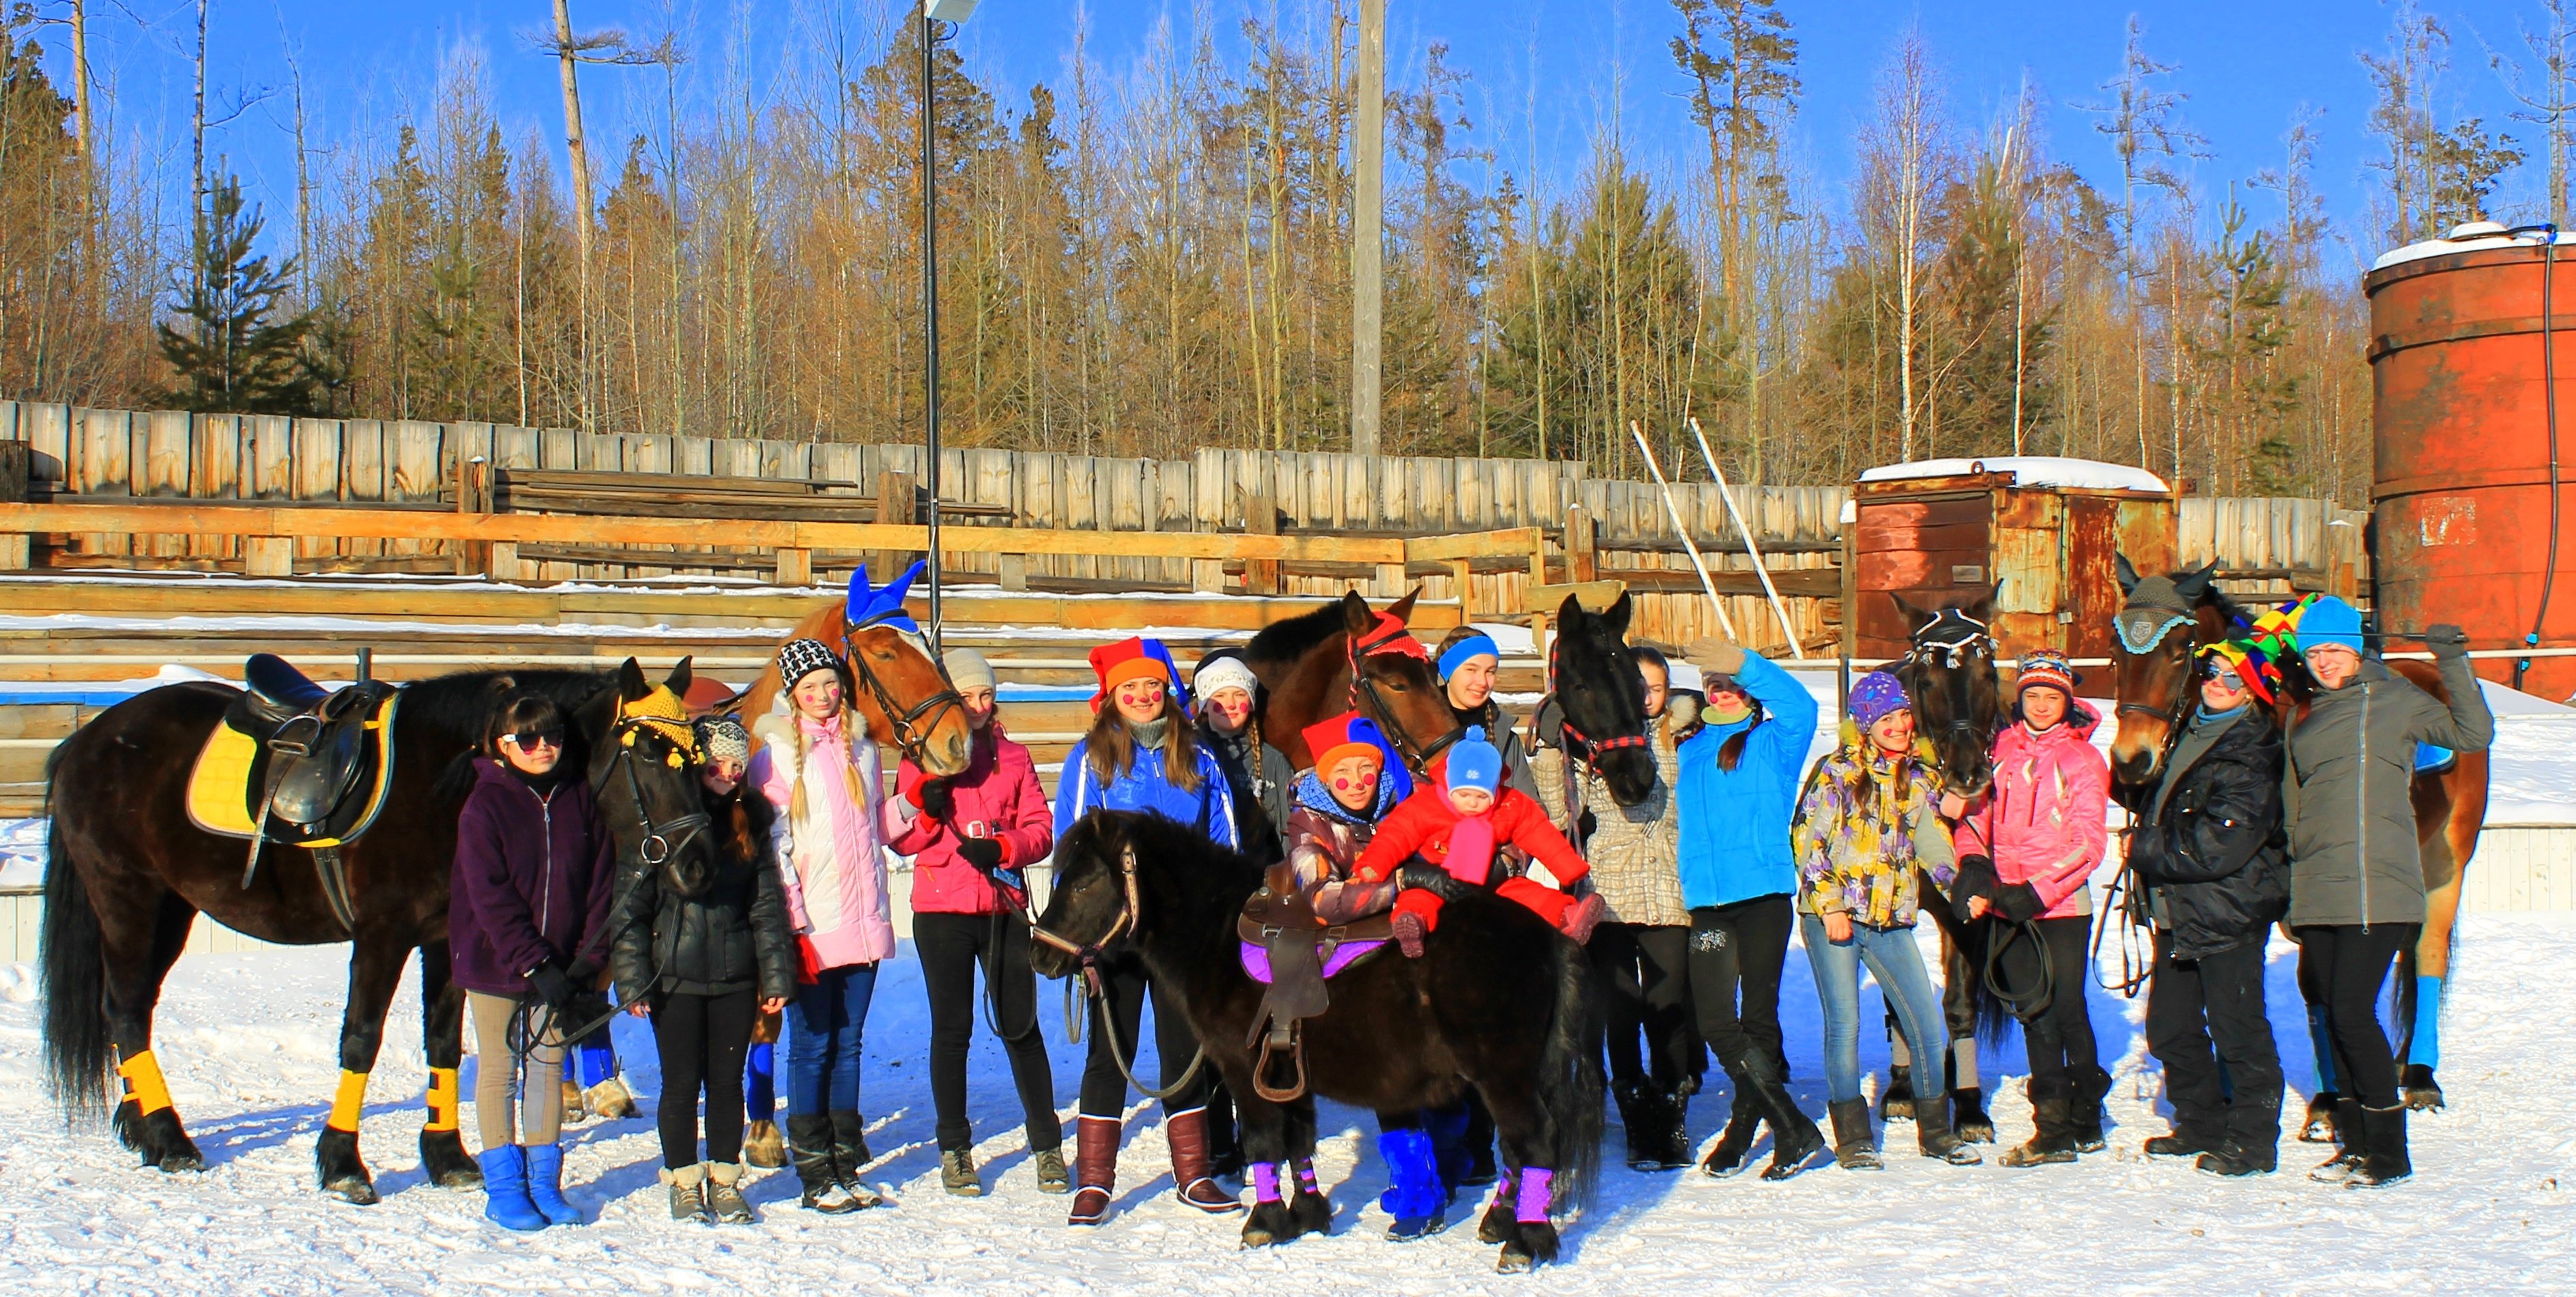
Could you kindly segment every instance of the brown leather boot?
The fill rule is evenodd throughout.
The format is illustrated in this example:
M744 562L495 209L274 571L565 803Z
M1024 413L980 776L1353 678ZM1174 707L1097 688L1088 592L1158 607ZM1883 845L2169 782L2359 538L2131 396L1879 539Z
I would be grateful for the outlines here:
M1078 1185L1067 1224L1077 1226L1098 1225L1105 1220L1113 1195L1122 1126L1120 1118L1083 1115L1077 1121L1075 1178Z
M1171 1152L1174 1182L1180 1201L1211 1215L1243 1210L1239 1197L1224 1191L1213 1178L1208 1147L1208 1114L1204 1106L1166 1114L1164 1130Z

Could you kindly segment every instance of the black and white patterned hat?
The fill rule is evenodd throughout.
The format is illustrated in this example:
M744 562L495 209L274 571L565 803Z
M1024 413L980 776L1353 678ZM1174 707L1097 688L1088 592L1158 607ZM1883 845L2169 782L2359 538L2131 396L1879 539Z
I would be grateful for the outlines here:
M823 642L809 638L798 638L787 642L781 649L778 659L782 689L791 690L806 676L818 671L839 671L841 664L839 656Z

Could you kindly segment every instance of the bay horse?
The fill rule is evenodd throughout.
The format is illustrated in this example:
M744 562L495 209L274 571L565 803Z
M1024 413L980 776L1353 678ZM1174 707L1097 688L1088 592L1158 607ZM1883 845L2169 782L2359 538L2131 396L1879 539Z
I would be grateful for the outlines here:
M563 760L585 770L622 854L641 850L655 830L698 813L697 779L660 732L625 718L625 707L654 693L633 658L614 671L483 671L449 675L404 686L390 723L393 772L387 799L371 829L342 848L352 925L344 928L310 851L271 845L246 879L244 842L197 828L186 806L194 759L244 691L213 681L155 687L106 709L62 742L49 760L49 836L40 955L46 1005L42 1033L47 1090L70 1119L94 1118L113 1101L113 1131L147 1166L173 1173L203 1169L204 1157L181 1123L152 1047L153 1012L163 984L200 912L249 937L285 946L352 942L349 991L340 1030L341 1083L316 1151L319 1187L352 1204L378 1200L357 1140L366 1083L383 1043L384 1019L406 963L419 951L429 1083L420 1146L426 1178L443 1188L479 1188L481 1176L457 1132L463 992L450 981L449 892L466 763L482 744L493 705L521 690L553 699L571 718ZM664 684L684 693L692 670L684 659ZM700 834L670 847L703 854L713 845Z
M968 764L972 733L964 708L944 669L902 610L906 591L924 565L918 562L884 587L870 589L864 564L855 571L846 597L818 607L794 625L785 639L809 638L824 643L842 660L850 676L849 703L865 720L878 744L901 752L931 776L962 774ZM783 685L774 659L739 696L736 710L746 726L772 711Z
M2115 784L2127 805L2152 792L2179 728L2194 702L2193 659L2198 649L2238 633L2249 623L2244 610L2215 586L2216 561L2198 570L2142 579L2123 555L2115 565L2126 597L2113 650L2121 724L2112 749ZM2439 1034L2419 1031L2428 1012L2438 1024L2439 998L2426 1005L2417 978L2446 979L2454 938L2462 883L2482 830L2489 785L2489 754L2457 753L2445 768L2417 770L2410 784L2426 898L2426 918L2416 946L2400 952L2394 973L2403 1095L2410 1110L2439 1111L2444 1103L2431 1046L2417 1059L2414 1046ZM2318 687L2295 653L2280 662L2285 687L2273 708L2285 733L2299 721ZM2331 1141L2335 1093L2323 1084L2335 1074L2321 1037L2313 1040L2321 1082L2301 1127L2302 1141ZM2386 668L2447 703L2449 694L2432 663L2414 660L2385 661ZM2160 633L2154 627L2178 628L2186 617L2193 629L2189 639Z
M1245 1155L1252 1163L1307 1163L1315 1152L1317 1095L1386 1113L1444 1106L1472 1087L1494 1115L1507 1169L1479 1234L1503 1245L1498 1267L1508 1273L1557 1259L1560 1238L1552 1221L1518 1222L1513 1187L1523 1171L1550 1173L1553 1210L1581 1203L1596 1173L1604 1122L1603 1019L1589 963L1577 946L1522 906L1477 888L1451 899L1420 960L1380 950L1331 978L1331 1009L1304 1022L1307 1092L1284 1104L1260 1097L1250 1036L1265 990L1243 968L1236 919L1262 880L1261 868L1182 825L1151 814L1102 810L1078 820L1057 844L1053 893L1033 932L1032 963L1047 977L1090 976L1101 961L1140 957L1161 986L1174 988L1191 1027L1237 1103ZM1264 1246L1330 1230L1330 1203L1283 1172L1283 1199L1256 1204L1242 1231L1245 1246Z

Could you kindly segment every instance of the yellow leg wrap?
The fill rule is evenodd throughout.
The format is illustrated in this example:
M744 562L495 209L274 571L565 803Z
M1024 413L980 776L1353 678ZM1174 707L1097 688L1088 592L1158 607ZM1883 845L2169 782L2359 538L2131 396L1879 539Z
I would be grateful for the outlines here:
M149 1049L121 1061L117 1070L125 1085L125 1097L136 1103L140 1115L147 1115L173 1106L162 1072Z
M425 1132L441 1132L456 1131L459 1121L459 1074L456 1068L431 1068L426 1103L429 1115L424 1127Z
M343 1070L327 1122L328 1128L354 1134L358 1129L368 1079L368 1074Z

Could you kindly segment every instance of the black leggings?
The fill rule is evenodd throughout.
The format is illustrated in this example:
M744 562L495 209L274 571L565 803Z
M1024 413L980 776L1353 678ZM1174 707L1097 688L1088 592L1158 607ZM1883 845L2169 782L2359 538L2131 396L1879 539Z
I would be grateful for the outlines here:
M1140 963L1129 963L1114 973L1104 964L1102 975L1107 1004L1094 1000L1090 1011L1088 1055L1080 1093L1079 1112L1085 1116L1118 1120L1123 1114L1128 1084L1111 1052L1111 1033L1114 1029L1118 1050L1143 1081L1147 1075L1136 1049L1145 1001L1150 992L1155 1016L1158 1070L1152 1083L1157 1089L1174 1083L1198 1051L1196 1038L1176 1001L1146 974ZM1206 1107L1213 1066L1203 1064L1187 1086L1163 1101L1166 1112L1184 1112Z
M2421 927L2416 924L2302 926L2293 931L2301 947L2298 974L2303 996L2310 1004L2324 1006L2337 1067L2347 1091L2367 1107L2386 1109L2398 1104L2398 1074L2392 1048L2377 1019L2376 1001L2396 953L2415 944Z
M666 1167L676 1170L699 1162L697 1100L703 1086L706 1103L706 1160L717 1163L739 1163L745 1117L743 1083L745 1058L757 1013L757 991L749 989L715 995L657 993L650 998L650 1011L662 1073L657 1119Z
M1050 1062L1036 1020L1035 977L1030 964L1030 941L1027 921L1014 914L915 913L914 942L921 964L931 1017L929 1068L937 1117L936 1140L942 1152L970 1149L973 1139L966 1098L969 1048L974 1029L987 1010L975 991L979 964L1021 1101L1031 1150L1040 1152L1061 1146L1061 1129L1054 1105Z
M2031 1067L2031 1093L2034 1104L2050 1096L2074 1100L2077 1084L2099 1070L2097 1042L2086 1004L2092 977L2088 964L2092 918L2089 914L2035 920L2034 926L2046 948L2046 981L2050 990L2045 999L2022 998L2014 1003L2015 1016L2023 1026L2026 1051ZM2039 996L2042 980L2040 950L2020 926L1995 919L1989 939L2003 945L1997 960L2006 989L2021 997Z
M1779 1013L1781 977L1795 916L1789 895L1775 894L1715 907L1693 908L1686 971L1700 1038L1730 1072L1740 1071L1755 1050L1766 1056L1781 1079L1788 1076Z
M1585 951L1607 987L1607 1049L1612 1082L1627 1086L1650 1081L1659 1089L1670 1090L1703 1071L1701 1044L1692 1020L1686 962L1690 929L1682 925L1654 926L1607 922L1597 925Z

